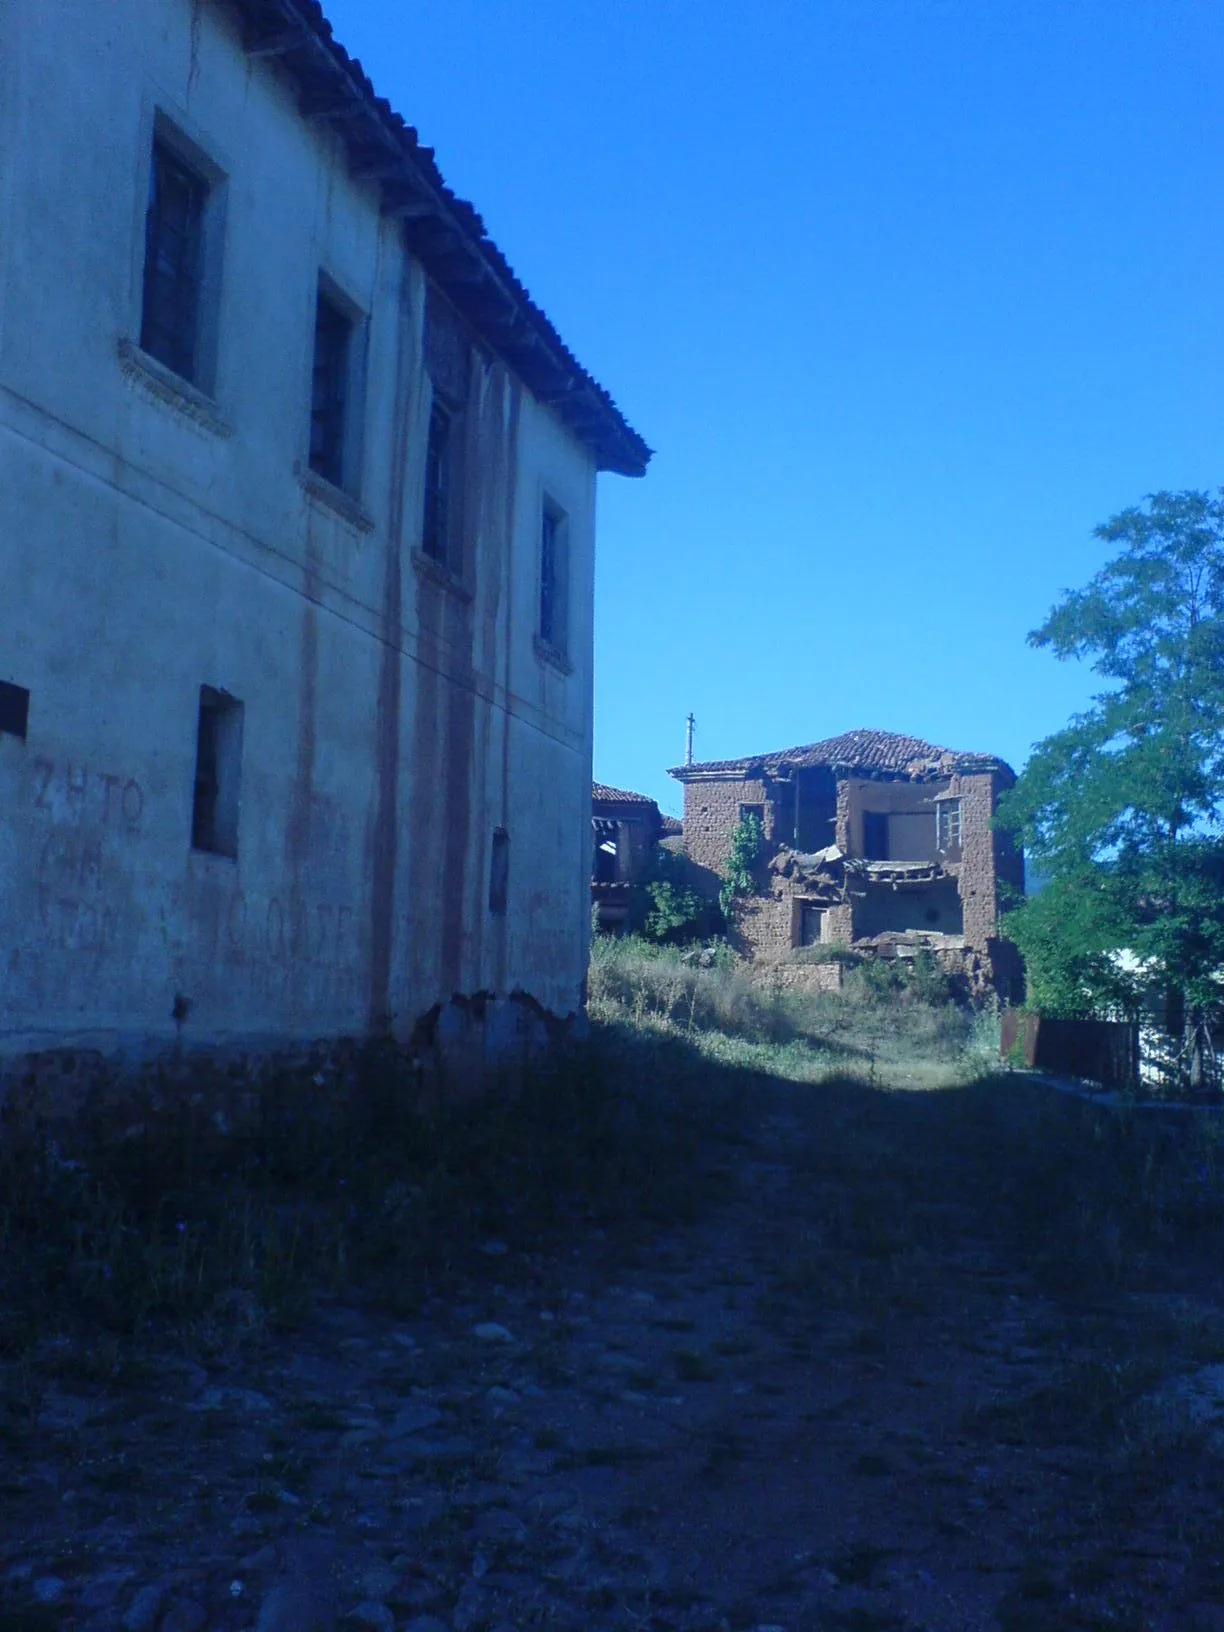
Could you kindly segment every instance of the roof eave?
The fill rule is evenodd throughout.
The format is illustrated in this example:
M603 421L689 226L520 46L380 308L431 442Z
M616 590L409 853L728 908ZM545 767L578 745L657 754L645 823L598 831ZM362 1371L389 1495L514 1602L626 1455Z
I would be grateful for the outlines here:
M533 393L594 456L597 470L631 476L644 475L653 451L624 418L607 392L581 367L541 309L535 305L486 231L477 211L446 188L430 148L420 145L416 132L376 92L359 64L337 43L318 0L226 0L243 22L243 45L249 56L279 59L300 83L299 108L304 118L331 126L345 142L353 175L379 187L381 213L402 219L407 246L481 336Z

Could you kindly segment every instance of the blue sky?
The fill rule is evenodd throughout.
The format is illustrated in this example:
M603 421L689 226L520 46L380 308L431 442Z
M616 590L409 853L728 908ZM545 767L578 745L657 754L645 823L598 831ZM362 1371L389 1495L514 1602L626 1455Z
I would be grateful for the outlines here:
M1105 558L1092 526L1153 490L1224 484L1224 10L1213 0L801 0L444 0L326 0L338 36L436 153L450 186L473 201L524 283L657 453L646 479L600 478L595 775L681 808L666 768L682 760L685 714L696 713L698 759L785 747L868 725L1023 760L1091 694L1093 676L1024 644L1063 589L1082 585Z

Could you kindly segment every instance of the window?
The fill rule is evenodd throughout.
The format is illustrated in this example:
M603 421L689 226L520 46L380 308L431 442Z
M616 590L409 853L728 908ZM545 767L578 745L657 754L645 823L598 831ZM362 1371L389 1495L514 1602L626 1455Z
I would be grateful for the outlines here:
M27 738L29 694L27 689L8 682L0 682L0 735L10 735L23 740Z
M887 812L864 811L863 816L863 859L884 861L889 859L889 821Z
M200 688L191 844L194 849L236 858L237 852L243 721L243 704L225 692L204 685Z
M619 823L605 818L593 818L595 848L592 878L595 883L608 884L616 882L619 876Z
M421 547L424 554L441 564L450 565L451 472L454 420L447 408L435 398L431 411L427 441L424 492L424 506Z
M749 818L755 819L761 826L763 832L764 824L765 807L763 803L739 803L739 820L741 824Z
M160 137L154 140L148 202L140 347L179 376L195 384L199 371L199 340L205 210L209 194L209 184Z
M490 868L489 911L493 916L504 916L507 910L508 892L509 836L505 829L498 828L493 831Z
M311 406L310 469L337 487L344 487L346 475L346 439L352 319L324 290L319 289L316 308Z
M568 528L566 514L546 498L542 512L541 530L539 635L543 644L563 656L568 655L569 584L568 579Z
M823 942L824 916L824 909L803 902L800 909L799 944L805 947L819 945Z
M962 844L962 814L961 801L957 799L948 799L937 802L937 850L942 853L959 851Z

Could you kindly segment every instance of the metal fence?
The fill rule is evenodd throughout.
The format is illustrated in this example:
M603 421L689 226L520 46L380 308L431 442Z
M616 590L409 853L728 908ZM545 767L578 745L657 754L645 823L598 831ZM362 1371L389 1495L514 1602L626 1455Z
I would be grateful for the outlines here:
M1098 1083L1109 1088L1134 1088L1140 1082L1140 1027L1136 1022L1056 1019L1006 1009L1001 1016L1000 1052L1003 1057L1022 1060L1025 1067Z

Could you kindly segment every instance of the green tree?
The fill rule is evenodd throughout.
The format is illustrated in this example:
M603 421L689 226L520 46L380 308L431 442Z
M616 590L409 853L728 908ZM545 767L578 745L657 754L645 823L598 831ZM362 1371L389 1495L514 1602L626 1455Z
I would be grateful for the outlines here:
M645 887L651 906L645 918L643 929L646 938L659 942L681 942L701 936L708 929L709 909L707 903L688 885L685 861L660 846L656 851L652 877Z
M732 833L729 854L724 868L718 902L725 918L729 917L734 897L751 893L755 887L755 868L764 848L764 827L760 818L751 812L741 818Z
M1021 831L1029 852L1050 878L1048 890L1006 915L1006 931L1025 955L1032 995L1047 1012L1072 1014L1138 1006L1145 987L1158 980L1185 1019L1188 1071L1197 1078L1204 1069L1203 1031L1222 995L1216 972L1224 968L1224 498L1221 492L1156 493L1097 528L1096 536L1119 551L1082 590L1068 592L1028 640L1064 659L1086 660L1107 684L1090 707L1037 746L1015 788L1001 801L998 824ZM1130 967L1119 966L1120 950L1131 952Z

